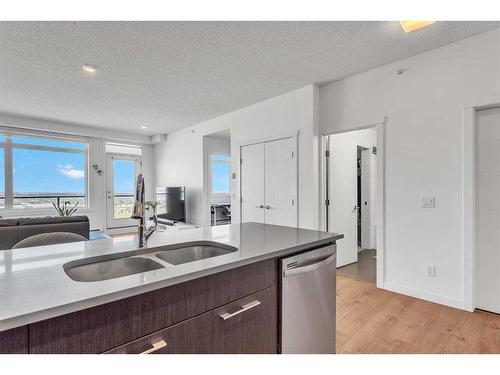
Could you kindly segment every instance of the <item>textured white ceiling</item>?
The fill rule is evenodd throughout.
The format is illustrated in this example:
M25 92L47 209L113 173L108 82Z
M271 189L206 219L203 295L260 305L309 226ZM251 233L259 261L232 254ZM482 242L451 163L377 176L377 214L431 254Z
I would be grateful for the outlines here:
M301 87L311 83L323 83L336 80L499 27L499 22L440 22L414 33L405 34L397 22L0 22L0 111L72 122L105 128L145 134L167 133ZM81 71L83 63L97 65L98 73L90 77ZM140 125L149 126L144 131Z

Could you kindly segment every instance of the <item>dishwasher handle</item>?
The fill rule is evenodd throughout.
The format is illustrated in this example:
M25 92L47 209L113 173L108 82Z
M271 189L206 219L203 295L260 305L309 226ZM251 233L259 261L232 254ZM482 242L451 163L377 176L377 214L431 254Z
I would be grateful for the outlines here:
M313 271L326 265L330 263L336 259L336 254L333 254L326 258L327 259L322 259L321 261L303 266L287 269L283 271L283 277L286 277L299 274L308 272Z

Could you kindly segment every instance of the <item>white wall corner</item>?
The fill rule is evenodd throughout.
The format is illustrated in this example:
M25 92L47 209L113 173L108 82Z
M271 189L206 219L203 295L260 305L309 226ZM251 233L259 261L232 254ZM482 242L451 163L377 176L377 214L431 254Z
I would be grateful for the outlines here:
M165 142L166 138L166 135L164 134L158 134L151 136L151 143L153 144L162 143L160 142Z

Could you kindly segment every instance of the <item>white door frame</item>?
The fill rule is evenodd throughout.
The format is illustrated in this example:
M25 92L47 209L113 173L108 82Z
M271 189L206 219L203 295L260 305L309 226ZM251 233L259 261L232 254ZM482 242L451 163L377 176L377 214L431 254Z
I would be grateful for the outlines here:
M476 111L500 106L500 97L496 97L486 98L475 103L462 106L463 116L462 175L462 268L463 275L462 284L462 298L463 310L472 311L476 308L475 291L476 282L475 278L476 272L476 180L476 152L477 148L476 139Z
M327 194L326 190L327 178L326 161L327 139L330 135L355 131L371 128L375 128L377 135L377 182L376 180L377 191L376 208L377 206L376 223L376 235L377 247L376 270L376 286L379 288L384 288L385 278L385 129L387 118L385 118L381 121L370 124L332 132L321 135L320 154L320 168L321 172L320 195L320 229L326 231L326 218L328 207L326 204Z
M136 179L138 173L141 173L142 167L142 157L139 155L133 155L114 153L106 153L105 157L106 159L107 176L106 183L106 229L109 230L125 227L137 226L137 220L133 219L114 219L110 213L112 209L113 211L114 200L113 198L109 198L110 194L110 184L114 187L114 178L113 163L112 163L114 159L123 160L131 160L136 161L135 175L134 179ZM121 225L114 225L114 222L119 220L122 221ZM135 187L135 181L134 184Z
M292 190L295 197L295 203L297 212L296 221L298 228L300 223L299 214L298 180L298 162L299 158L298 151L298 137L301 131L297 131L292 133L287 133L280 136L260 138L252 141L243 142L238 144L238 164L237 168L238 184L238 192L237 203L239 211L237 215L240 223L242 222L242 211L241 188L242 190L241 181L241 175L242 167L241 169L242 147L243 147L255 144L264 143L289 138L293 138L294 142L294 146L295 160L293 174L295 183Z

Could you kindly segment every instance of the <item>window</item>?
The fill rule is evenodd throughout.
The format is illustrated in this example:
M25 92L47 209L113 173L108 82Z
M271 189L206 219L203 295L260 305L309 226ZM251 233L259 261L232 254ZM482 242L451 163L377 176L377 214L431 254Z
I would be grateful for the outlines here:
M5 165L4 150L1 146L0 149L0 209L1 209L5 207L5 174L4 167ZM0 145L2 141L2 136L0 136Z
M79 207L87 207L87 143L73 140L12 133L0 134L0 209L11 209L15 210L32 209L53 209L52 203L62 203L68 201L73 204L79 201Z
M212 203L230 203L230 156L221 154L214 154L210 156L211 185Z
M108 142L105 146L106 153L121 154L123 154L141 156L142 153L141 146L138 145L122 144Z

